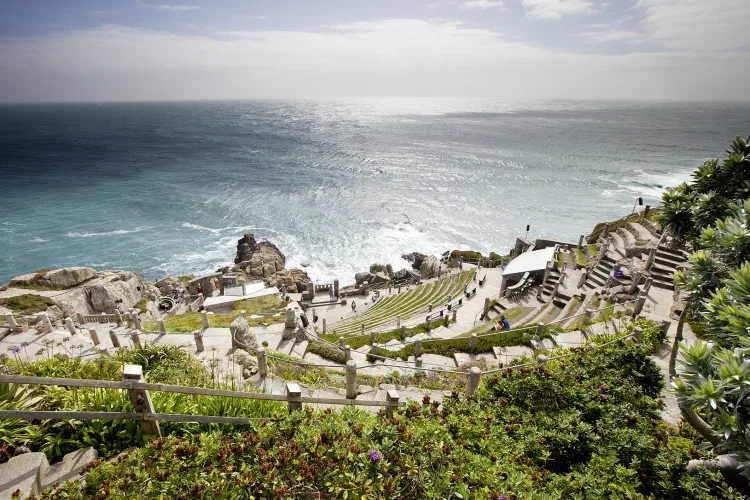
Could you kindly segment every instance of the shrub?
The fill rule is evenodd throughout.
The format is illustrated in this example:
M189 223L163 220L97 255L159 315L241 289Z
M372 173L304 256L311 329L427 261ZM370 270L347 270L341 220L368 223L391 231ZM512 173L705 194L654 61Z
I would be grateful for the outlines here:
M308 342L307 351L320 356L326 359L342 364L346 362L344 351L327 343L315 340Z
M484 258L480 252L467 250L453 250L450 255L450 259L455 259L461 257L465 262L469 262L474 263Z
M45 311L55 304L53 300L47 297L33 294L23 294L12 297L0 299L0 305L4 306L19 314L34 314Z

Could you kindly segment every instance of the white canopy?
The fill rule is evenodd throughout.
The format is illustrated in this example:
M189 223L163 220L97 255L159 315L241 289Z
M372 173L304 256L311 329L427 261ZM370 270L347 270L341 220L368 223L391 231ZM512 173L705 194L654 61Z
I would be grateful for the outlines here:
M521 274L532 271L537 271L544 270L548 262L553 258L554 252L554 247L550 247L539 250L535 250L523 253L511 261L506 267L503 272L503 276L507 276Z

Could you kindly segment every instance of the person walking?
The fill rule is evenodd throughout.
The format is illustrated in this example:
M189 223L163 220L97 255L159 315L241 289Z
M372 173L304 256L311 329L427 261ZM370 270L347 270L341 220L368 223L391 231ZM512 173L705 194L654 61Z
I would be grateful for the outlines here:
M334 293L332 285L330 288L329 286L329 297L332 302L334 299Z
M356 312L356 305L354 300L352 300L351 304L351 308L353 313Z

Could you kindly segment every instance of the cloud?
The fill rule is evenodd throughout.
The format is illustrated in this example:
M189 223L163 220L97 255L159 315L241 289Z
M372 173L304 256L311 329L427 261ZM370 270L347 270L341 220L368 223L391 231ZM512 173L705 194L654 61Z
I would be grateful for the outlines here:
M746 50L750 47L750 30L747 26L750 15L750 2L731 0L638 0L636 7L642 10L644 15L641 23L645 33L656 43L671 49L680 50L715 51Z
M494 8L504 10L504 3L500 0L470 0L464 1L461 5L461 9L487 9Z
M712 54L686 52L638 53L622 55L594 55L544 48L512 39L496 31L440 20L394 19L343 24L314 31L255 31L223 33L219 36L180 34L110 26L30 38L0 40L0 102L286 98L304 98L350 96L455 96L512 99L616 99L640 98L661 99L745 99L750 77L750 54L744 52ZM695 78L700 75L721 73L732 66L733 78Z
M578 35L584 37L589 43L603 43L621 41L632 43L643 42L644 40L644 35L639 32L624 30L616 28L609 28L605 25L596 25L604 27L594 31L582 32Z
M176 4L163 4L161 5L157 5L156 8L157 10L166 11L190 11L199 10L199 6Z
M594 2L589 0L523 0L522 4L527 11L527 16L535 19L552 20L560 20L564 15L583 14L591 14L597 12Z

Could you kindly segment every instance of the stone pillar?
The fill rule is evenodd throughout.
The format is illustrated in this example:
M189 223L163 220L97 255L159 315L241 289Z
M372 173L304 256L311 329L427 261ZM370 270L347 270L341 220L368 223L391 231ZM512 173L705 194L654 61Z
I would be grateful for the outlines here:
M138 315L138 311L137 309L133 309L131 314L133 319L134 328L140 330L142 329L140 319Z
M549 357L545 355L539 354L536 359L536 363L539 365L544 365L549 361Z
M193 333L196 346L196 351L199 352L203 352L204 350L204 344L202 334L200 331L197 331Z
M452 318L453 323L456 323L457 319L457 311L453 309Z
M374 346L376 343L376 333L373 331L371 331L370 334L370 344Z
M398 406L397 405L400 400L400 394L395 390L388 390L386 394L386 401L390 404L386 408L386 418L393 418L393 408ZM394 406L390 406L391 403Z
M426 327L426 331L429 332L431 331L431 321L428 316L425 323Z
M115 314L115 319L118 326L122 326L123 320L122 315L118 309L115 309L114 316Z
M126 312L124 316L127 329L128 328L132 328L135 326L134 325L131 313L130 312Z
M400 334L400 338L401 342L404 342L406 338L406 328L405 326L401 326Z
M467 377L466 396L469 397L473 395L477 389L479 385L480 379L482 374L481 370L477 367L472 367Z
M648 295L649 292L653 281L653 279L652 277L648 277L644 286L643 293L644 291L644 294Z
M422 353L422 341L423 340L419 339L415 342L415 348L414 352L415 354L415 358L417 358L421 357Z
M334 297L337 298L339 297L339 281L340 280L336 279L333 281L334 293Z
M351 361L351 349L349 345L345 345L347 346L344 346L344 350L345 360L346 362Z
M377 356L379 353L379 349L377 345L372 345L372 347L370 351L370 354Z
M632 331L632 335L635 339L636 341L640 343L642 339L643 329L638 327L634 327Z
M500 291L499 295L500 297L504 296L504 294L507 288L507 279L505 276L501 277L500 287Z
M149 414L154 414L155 410L148 391L141 389L129 389L128 392L136 413ZM138 365L128 365L124 365L123 378L124 382L143 382L142 366ZM141 420L142 433L161 437L158 421L157 420Z
M240 316L245 319L247 319L247 314L246 310L241 310L240 312Z
M490 299L491 298L487 297L484 302L482 318L484 319L485 318L488 316L489 309Z
M79 312L80 313L76 313L76 319L79 324L83 325L85 322L83 315Z
M264 379L267 375L267 361L266 352L264 347L259 347L256 351L257 358L259 370L259 376Z
M633 274L632 281L632 282L628 291L629 294L634 294L637 290L641 280L642 275L641 272L637 271Z
M473 333L470 338L470 342L469 344L471 354L476 352L477 334Z
M161 317L158 321L159 331L161 333L166 333L166 330L164 321Z
M636 317L641 314L642 311L645 303L645 294L639 294L639 295L636 301L633 312L633 316Z
M42 317L43 321L43 323L46 333L50 333L54 330L51 322L49 317L45 312Z
M647 262L645 268L646 271L650 270L654 262L656 255L657 248L652 248L649 252L649 254Z
M315 285L313 282L309 282L311 283L308 283L308 295L311 301L314 299L315 295Z
M121 347L121 345L119 339L116 334L114 330L109 330L109 334L113 347L117 348Z
M201 310L202 324L202 328L205 329L211 328L210 327L207 311L203 310L202 312Z
M465 284L464 287L464 294L468 293L468 284Z
M608 235L609 229L609 223L605 223L604 228L602 232L602 237L606 237Z
M433 308L433 305L432 304L428 304L428 312L431 312Z
M584 237L586 237L582 234L583 235L580 235L577 247L579 249L581 249L583 245Z
M68 330L71 334L72 335L76 335L77 333L73 320L69 317L65 318L65 323Z
M415 361L415 367L420 368L422 367L423 363L421 358L416 358Z
M581 288L585 283L587 279L588 275L588 268L585 268L583 272L582 272L578 283L577 288Z
M131 340L134 346L138 348L139 349L143 348L142 347L140 340L139 331L137 330L132 330L130 333Z
M326 318L323 318L322 321L322 333L325 334L327 333L327 325Z
M400 294L401 292L401 285L399 285L398 288L397 293Z
M290 308L286 310L285 327L286 328L295 328L296 326L296 314L294 309Z
M541 340L544 333L545 324L540 322L540 323L537 324L535 335L540 338Z
M355 399L357 395L357 378L356 380L357 369L356 362L350 360L346 362L346 399Z
M339 339L339 345L340 347L344 347L346 345L345 338L342 336L340 336Z
M290 413L294 411L302 411L302 402L298 400L301 396L301 389L298 383L294 382L287 382L285 388L286 395L288 396L288 409Z
M396 316L396 326L398 329L401 325L401 321L400 316Z
M641 218L640 222L643 223L646 219L650 210L650 206L648 205L646 205Z
M91 338L94 345L97 346L100 344L100 340L98 336L98 334L95 328L90 328L89 330L89 334Z

